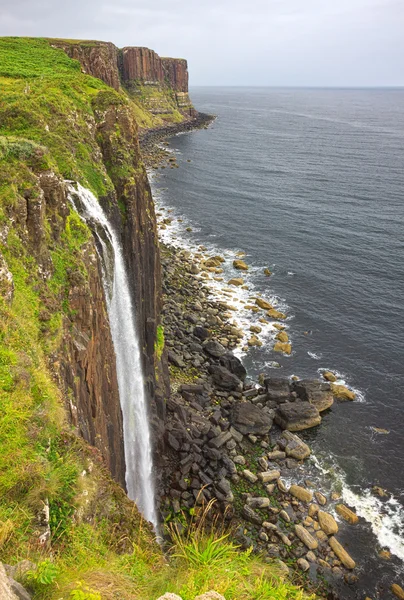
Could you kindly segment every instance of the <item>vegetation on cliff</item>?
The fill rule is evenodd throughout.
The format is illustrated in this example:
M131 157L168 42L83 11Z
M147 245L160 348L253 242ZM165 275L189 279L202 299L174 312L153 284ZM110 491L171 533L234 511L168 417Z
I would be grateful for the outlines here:
M122 222L128 217L128 190L143 189L143 202L149 202L136 139L136 122L150 125L154 123L124 92L116 91L99 80L82 73L79 63L44 39L0 38L0 549L0 561L13 565L26 558L36 564L19 576L38 600L102 600L151 599L168 590L181 594L185 600L214 587L228 599L303 598L302 592L282 580L276 568L237 550L225 535L218 539L191 531L191 538L174 535L169 564L155 541L149 524L143 521L135 506L108 473L100 451L86 444L77 434L78 426L66 419L66 408L75 404L73 384L67 391L60 378L60 363L68 357L68 338L77 325L77 307L72 301L72 289L86 298L94 292L90 285L96 269L96 254L90 231L70 207L63 192L63 179L79 180L107 204L115 197ZM163 328L157 329L154 351L161 358L164 346ZM140 239L153 221L153 215L135 231Z

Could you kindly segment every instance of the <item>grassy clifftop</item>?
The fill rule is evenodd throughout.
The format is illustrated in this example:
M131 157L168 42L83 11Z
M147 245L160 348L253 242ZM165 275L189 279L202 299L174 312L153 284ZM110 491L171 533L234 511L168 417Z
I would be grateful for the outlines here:
M43 39L0 38L0 561L13 565L26 558L36 564L19 576L38 600L152 600L166 591L178 592L187 600L214 587L229 600L303 598L302 592L282 580L277 568L247 554L238 552L227 538L218 539L204 536L172 537L170 563L155 542L153 533L118 484L111 479L98 450L86 444L66 417L66 406L76 398L67 396L60 383L58 367L66 353L65 338L77 324L77 307L72 302L71 289L89 294L95 256L91 233L69 206L63 193L63 179L74 179L106 199L143 179L133 123L152 119L123 92L115 91L99 80L82 73L79 63Z

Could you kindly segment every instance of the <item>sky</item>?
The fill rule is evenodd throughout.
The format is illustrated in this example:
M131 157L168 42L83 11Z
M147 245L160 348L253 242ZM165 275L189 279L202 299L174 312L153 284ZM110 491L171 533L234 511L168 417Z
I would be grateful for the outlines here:
M110 41L119 46L147 46L163 56L183 57L188 60L191 85L304 86L345 86L349 87L404 86L404 0L0 0L0 35L59 37Z

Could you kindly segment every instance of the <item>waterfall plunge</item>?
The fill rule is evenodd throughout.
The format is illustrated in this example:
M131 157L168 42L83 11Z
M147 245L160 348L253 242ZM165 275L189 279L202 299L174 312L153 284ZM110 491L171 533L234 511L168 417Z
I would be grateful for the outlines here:
M157 521L155 505L150 434L139 341L136 329L134 314L122 251L117 237L97 199L90 191L78 184L77 188L68 182L69 198L74 207L84 221L89 224L97 239L103 271L103 281L112 338L116 356L116 366L120 400L123 419L124 444L126 468L126 483L128 495L135 502L145 518L157 528ZM76 206L76 197L80 200L81 206Z

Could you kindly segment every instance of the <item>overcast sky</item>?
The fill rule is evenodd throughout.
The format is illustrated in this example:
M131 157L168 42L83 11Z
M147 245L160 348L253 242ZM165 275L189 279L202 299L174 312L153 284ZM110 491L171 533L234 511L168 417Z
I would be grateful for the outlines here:
M127 45L148 46L164 56L188 58L191 85L389 86L404 85L404 0L0 0L0 35L41 36L104 40L113 42L120 47Z

